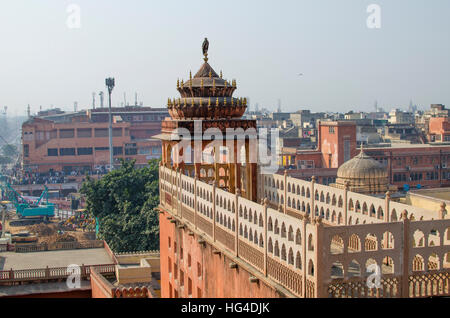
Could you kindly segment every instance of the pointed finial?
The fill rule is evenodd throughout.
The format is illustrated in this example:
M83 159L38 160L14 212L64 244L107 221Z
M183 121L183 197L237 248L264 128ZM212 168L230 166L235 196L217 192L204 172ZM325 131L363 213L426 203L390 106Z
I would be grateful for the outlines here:
M189 78L192 79L192 74L190 70L189 74Z
M228 84L228 82L226 80L224 84L225 88L227 88Z
M177 80L177 88L181 87L180 86L180 82L178 78Z
M222 77L222 69L220 72L220 77L222 80L223 75Z
M245 107L247 104L247 98L244 98L243 103Z
M203 43L202 46L202 50L204 57L205 64L208 60L208 59L207 55L208 57L209 42L207 38L205 38Z
M364 145L361 141L360 148L360 152L359 156L361 157L365 154L364 151Z
M184 86L184 82L185 81L181 80L181 88L185 87Z

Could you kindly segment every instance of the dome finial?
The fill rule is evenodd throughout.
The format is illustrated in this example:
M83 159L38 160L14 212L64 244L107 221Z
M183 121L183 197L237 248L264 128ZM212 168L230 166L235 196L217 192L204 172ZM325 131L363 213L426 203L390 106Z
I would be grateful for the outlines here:
M208 56L209 42L207 38L205 37L204 41L202 45L202 49L204 57L204 60L206 64L208 61Z
M360 147L360 152L359 157L363 157L365 155L364 148L364 144L365 143L361 142Z

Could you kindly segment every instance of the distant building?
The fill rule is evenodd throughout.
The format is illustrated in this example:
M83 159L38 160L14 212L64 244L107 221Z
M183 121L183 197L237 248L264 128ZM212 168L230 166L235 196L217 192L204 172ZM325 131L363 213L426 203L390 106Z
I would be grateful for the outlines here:
M394 124L414 124L415 122L415 118L413 113L409 112L405 112L398 109L393 109L389 114L389 123Z
M355 112L349 112L344 115L344 118L347 120L353 120L362 119L366 118L366 114L361 112L353 113Z
M409 143L413 144L426 142L424 135L418 131L414 124L408 123L394 123L396 124L388 123L384 128L383 134L382 136L385 142L393 144L396 143Z
M69 172L74 171L91 171L109 165L109 151L108 108L98 108L85 111L65 113L53 112L41 117L33 117L22 124L23 166L25 171L36 172L63 171ZM158 109L147 107L133 107L112 108L113 122L113 146L114 164L118 163L120 158L127 160L135 159L138 166L146 165L149 160L155 158L161 158L161 142L151 137L161 132L161 122L168 114L166 109Z
M388 181L390 185L394 185L401 191L406 184L410 188L423 187L430 188L435 187L450 186L450 145L442 144L414 144L407 141L403 143L399 142L391 144L382 143L370 145L365 149L365 153L383 165L388 174ZM338 168L345 162L352 158L358 153L356 135L356 124L351 121L348 122L321 122L317 149L294 150L290 148L282 148L280 163L280 169L289 169L288 174L304 180L311 180L312 175L316 177L316 181L322 184L329 184L336 181ZM399 127L403 125L387 125Z
M325 113L313 113L312 114L310 110L301 110L290 114L290 118L294 125L300 127L305 127L305 125L308 125L314 127L312 128L316 128L316 124L318 120L322 120L328 117Z
M448 117L450 114L450 110L448 109L446 109L445 105L441 104L431 104L430 106L430 110L425 112L425 115L427 115L431 117Z
M270 118L276 121L281 121L290 119L290 113L280 112L274 112L270 114Z
M429 121L428 140L431 142L449 142L450 140L450 119L447 117L432 117Z

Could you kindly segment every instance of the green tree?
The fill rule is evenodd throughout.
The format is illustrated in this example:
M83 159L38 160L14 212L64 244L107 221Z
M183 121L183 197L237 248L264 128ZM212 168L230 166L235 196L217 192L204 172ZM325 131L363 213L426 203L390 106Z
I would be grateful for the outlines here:
M97 181L88 177L82 186L80 192L86 196L86 207L88 214L99 219L99 230L98 237L105 240L115 252L121 252L147 250L159 250L159 214L156 208L159 202L159 177L158 170L159 160L152 160L145 168L135 168L135 161L122 161L121 167L110 172Z

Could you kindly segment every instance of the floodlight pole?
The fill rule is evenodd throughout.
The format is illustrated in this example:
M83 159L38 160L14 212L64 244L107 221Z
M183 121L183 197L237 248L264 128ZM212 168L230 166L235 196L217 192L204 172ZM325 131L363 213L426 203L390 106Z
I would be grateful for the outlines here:
M106 85L108 89L109 97L109 142L110 162L110 167L111 171L114 167L113 162L113 150L112 131L112 121L111 102L111 94L113 89L115 85L115 79L113 78L107 78L105 81Z

